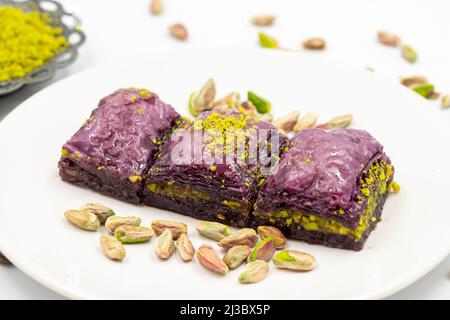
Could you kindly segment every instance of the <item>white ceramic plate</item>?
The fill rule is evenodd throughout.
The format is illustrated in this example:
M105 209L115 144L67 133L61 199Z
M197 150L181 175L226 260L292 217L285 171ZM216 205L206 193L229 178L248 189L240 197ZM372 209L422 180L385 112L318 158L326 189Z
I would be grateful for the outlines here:
M89 70L59 82L38 93L12 112L0 125L1 170L0 191L0 250L27 274L44 285L70 298L237 299L379 298L391 294L418 279L448 255L450 246L448 205L449 153L450 131L446 129L449 120L433 116L422 98L392 81L387 81L365 70L350 70L345 66L325 64L311 57L274 51L205 50L154 53L131 61L119 61L113 66ZM275 115L282 115L294 109L319 113L322 120L339 114L352 113L355 119L353 127L366 129L381 141L396 167L396 179L402 186L401 193L390 197L385 207L383 221L369 239L361 253L310 245L296 241L289 241L289 247L307 251L316 257L318 264L314 271L307 273L295 273L275 269L272 264L269 276L259 284L241 285L237 280L242 268L231 272L225 277L218 276L204 269L198 262L184 263L176 256L164 263L155 256L152 242L127 247L128 255L123 263L114 263L104 258L99 245L99 234L78 230L64 220L63 212L91 200L99 201L113 208L121 215L139 215L147 226L154 219L172 219L188 223L195 246L208 241L198 236L194 228L196 221L181 215L148 207L134 206L63 182L58 178L57 164L62 144L74 133L88 116L100 98L120 87L146 87L154 91L184 114L189 93L201 86L208 77L214 77L221 95L237 89L244 94L248 88L272 100Z

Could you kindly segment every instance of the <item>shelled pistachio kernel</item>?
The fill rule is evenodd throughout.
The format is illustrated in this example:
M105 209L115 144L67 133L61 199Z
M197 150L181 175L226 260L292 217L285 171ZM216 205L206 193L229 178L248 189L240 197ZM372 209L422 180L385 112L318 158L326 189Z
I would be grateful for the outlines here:
M141 226L123 225L115 229L114 235L116 239L125 244L131 244L147 242L151 240L154 235L154 231L153 229Z
M325 123L317 126L317 128L321 128L324 129L329 130L333 129L346 128L351 125L351 124L353 120L353 116L350 114L347 114L343 115L337 116L329 120Z
M102 236L100 239L101 246L104 253L106 257L112 260L121 261L123 260L126 254L126 250L125 249L121 242L114 238L107 236Z
M234 269L241 265L248 257L250 254L252 250L249 246L243 245L238 245L240 246L235 246L229 249L225 255L223 259L223 260L227 265L230 269Z
M383 31L379 31L377 34L379 42L384 45L394 47L398 47L400 43L400 38L396 35L395 34Z
M446 109L450 108L450 95L444 95L443 97L442 95L441 105L442 109Z
M211 271L221 274L225 274L229 271L228 267L222 259L218 255L216 252L210 245L204 244L198 249L196 255L198 259L202 266Z
M107 219L111 216L115 215L114 210L96 202L90 202L81 206L79 210L84 210L96 215L99 220L101 225L104 225Z
M72 224L78 228L90 231L96 231L100 226L100 222L96 215L84 210L69 210L64 213L65 218Z
M251 283L255 283L260 281L264 279L267 275L269 270L269 266L267 262L262 260L256 260L246 264L245 270L239 277L239 281L244 284Z
M294 250L283 250L277 254L273 257L273 261L274 265L278 268L285 269L300 271L308 271L313 269L315 265L315 258L308 254L300 251Z
M258 260L269 261L271 260L275 252L274 242L272 237L268 237L259 242L253 249L253 250L249 256L248 258L248 262Z
M262 114L269 113L271 110L271 103L267 100L251 91L248 91L247 100L251 102L256 108L258 112L258 113Z
M193 258L195 253L195 249L191 241L187 236L186 234L181 234L179 238L177 240L177 249L179 254L183 261L191 261Z
M293 129L293 131L297 133L298 132L305 129L313 128L316 124L318 116L317 114L309 113L308 112L305 116L299 117Z
M162 259L168 259L172 256L175 251L175 244L172 233L170 229L166 229L156 238L155 245L155 251L158 257Z
M282 249L285 247L286 243L286 238L280 229L277 228L273 226L259 226L257 229L258 233L261 238L261 239L272 238L274 243L274 247L277 249Z
M139 226L140 225L142 221L139 217L133 216L124 217L118 216L111 216L106 220L105 227L110 233L114 234L115 230L119 227L125 225Z
M417 53L413 48L408 45L402 45L401 48L401 56L407 61L411 63L414 63L417 59Z
M217 222L203 221L199 221L196 226L197 231L201 234L201 235L216 241L220 241L228 236L232 234L232 232L230 228L226 225Z
M229 236L219 241L218 245L226 249L227 250L235 246L240 245L246 245L252 248L257 244L258 238L257 234L255 230L250 228L242 228L237 231Z
M175 240L179 239L178 238L182 233L187 234L188 229L186 224L179 222L164 220L156 220L152 222L151 226L157 235L161 235L166 229L169 229L172 233L174 241Z
M274 49L279 47L278 42L276 39L264 33L260 32L259 35L259 43L261 47L266 48L270 48Z

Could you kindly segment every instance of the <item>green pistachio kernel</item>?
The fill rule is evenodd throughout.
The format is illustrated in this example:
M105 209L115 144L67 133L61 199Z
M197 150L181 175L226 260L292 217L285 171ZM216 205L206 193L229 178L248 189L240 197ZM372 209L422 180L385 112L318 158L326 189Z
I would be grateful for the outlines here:
M258 113L262 114L269 113L271 110L271 103L267 100L257 95L253 92L252 91L248 91L248 98L247 98L256 108L258 112Z

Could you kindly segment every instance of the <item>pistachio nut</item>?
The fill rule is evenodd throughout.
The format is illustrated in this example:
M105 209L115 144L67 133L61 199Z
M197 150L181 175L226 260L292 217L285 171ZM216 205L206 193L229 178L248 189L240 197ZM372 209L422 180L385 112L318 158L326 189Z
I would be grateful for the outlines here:
M260 32L259 35L259 43L261 47L266 48L273 48L271 49L279 48L279 46L278 41L274 38L264 33Z
M305 129L313 128L316 124L318 116L317 114L309 113L308 112L305 116L299 117L293 129L293 131L297 133L298 132Z
M251 19L251 23L256 26L272 26L276 18L274 15L262 15L260 16L256 16Z
M250 228L242 228L244 229L240 229L234 233L227 237L219 241L219 245L227 250L235 246L240 245L246 245L252 248L256 245L258 238L257 234L255 230Z
M189 101L189 110L193 116L197 116L199 114L204 111L210 110L212 109L214 100L216 93L215 83L213 79L208 79L206 83L203 86L198 93L191 94Z
M314 50L321 50L325 49L326 45L326 43L324 39L320 38L312 38L308 39L303 42L303 46L305 49Z
M262 114L269 113L271 110L271 103L267 100L258 95L251 91L248 91L247 100L251 102L256 108L258 112L258 113Z
M414 63L417 59L417 53L411 46L407 45L402 45L401 48L401 54L403 58L407 61L411 63Z
M151 9L152 14L156 15L160 14L163 10L163 0L152 0L150 9Z
M320 128L328 130L335 129L344 128L349 127L354 117L350 114L346 114L344 115L338 116L331 119L325 123L317 126L317 128Z
M202 235L208 238L216 241L220 241L228 236L230 236L232 233L231 229L226 225L217 222L203 221L199 221L196 226L197 231Z
M186 41L188 38L188 33L187 29L183 24L179 23L178 23L170 26L169 27L169 32L171 36L181 41Z
M442 109L446 109L450 108L450 95L443 95L441 101L441 105Z
M241 265L248 257L250 254L252 250L249 246L243 245L238 245L240 246L235 246L228 250L223 259L223 260L227 265L230 269L234 269Z
M434 90L434 85L430 84L419 84L414 86L410 88L420 95L427 99L437 98L436 95L437 94Z
M187 225L183 223L171 221L163 220L157 220L153 221L151 226L157 235L161 235L166 229L169 229L172 233L174 241L175 240L179 239L178 238L182 233L187 234Z
M114 235L116 239L125 244L131 244L147 242L154 236L154 231L153 229L141 226L123 225L115 229Z
M259 226L257 229L258 233L261 238L261 239L272 238L273 240L275 249L282 249L285 247L286 243L286 238L282 232L281 230L276 227L272 226Z
M253 249L253 250L248 258L248 261L253 261L258 260L269 261L273 258L272 257L275 252L275 250L273 238L269 237L268 237L259 242Z
M156 238L155 245L155 250L158 257L162 259L169 259L173 254L175 250L175 244L172 233L170 229L166 229Z
M269 266L267 262L262 260L256 260L246 264L245 270L239 277L239 282L244 284L251 283L255 283L260 281L264 279L267 275L269 270Z
M66 219L72 224L79 228L90 231L96 231L100 226L100 222L96 215L84 210L69 210L64 213Z
M285 133L290 133L294 128L297 122L300 115L300 112L296 111L294 111L283 117L276 119L273 121L273 125Z
M125 249L121 242L114 238L107 236L102 236L100 239L101 246L104 253L106 257L112 260L121 261L123 260L126 254L126 250Z
M388 46L394 47L398 47L400 43L400 38L396 35L395 34L383 31L380 31L377 33L378 37L378 41L382 44Z
M140 225L142 221L139 217L133 216L126 217L116 216L111 216L106 220L105 224L105 228L111 233L114 234L115 230L119 227L125 225L139 226Z
M79 210L84 210L96 215L99 220L101 225L104 225L107 219L111 216L115 215L114 211L112 209L105 206L99 203L93 202L89 202L91 203L87 203L82 206L81 206Z
M177 240L177 249L179 254L183 261L191 261L193 258L195 253L195 249L192 243L185 233L181 234Z
M216 252L210 245L204 244L198 249L196 254L199 261L205 268L211 271L221 274L226 274L228 271L228 267L223 260L222 261Z
M243 112L244 113L252 117L256 117L257 115L257 110L253 103L249 101L246 101L241 103L241 109Z
M423 85L428 83L428 81L426 77L422 76L409 76L405 77L401 77L400 80L401 84L409 88L412 88L418 85Z
M300 251L294 250L283 250L274 256L273 261L274 264L277 268L294 270L301 271L308 271L313 269L315 265L315 258L308 254Z

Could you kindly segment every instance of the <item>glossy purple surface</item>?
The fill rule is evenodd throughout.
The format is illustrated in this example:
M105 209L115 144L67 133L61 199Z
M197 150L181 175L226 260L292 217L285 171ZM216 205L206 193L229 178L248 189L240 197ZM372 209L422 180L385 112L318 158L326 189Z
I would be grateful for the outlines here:
M78 155L69 159L86 169L101 167L106 172L111 171L125 178L135 175L142 176L148 169L159 149L159 145L164 136L180 115L169 105L165 103L155 94L145 90L133 88L129 89L121 89L102 99L97 107L92 113L88 121L79 130L63 147L72 155Z
M215 191L220 190L227 194L233 194L243 198L247 199L254 195L256 191L256 186L259 181L261 163L259 161L258 152L248 152L245 163L241 163L242 157L234 158L232 163L226 161L226 151L223 155L222 161L216 161L212 158L204 157L209 153L206 147L206 143L199 144L195 142L194 135L202 130L194 130L190 123L186 128L189 132L191 139L192 146L190 154L182 153L172 152L180 142L182 138L177 139L173 139L164 145L160 155L151 169L149 174L148 183L158 181L167 181L172 180ZM271 135L274 135L274 140L279 144L284 144L287 139L284 135L280 134L273 126L266 122L249 120L245 129L253 129L249 139L255 139L258 148L265 145L264 141L271 139ZM260 129L265 129L269 132L267 138L258 135ZM212 112L205 112L198 117L201 119L208 117ZM226 112L223 114L230 114L237 117L239 115L234 112ZM279 153L279 149L275 145L274 147ZM211 170L211 166L214 166L214 170ZM270 159L266 159L267 163ZM185 160L185 164L181 163Z
M342 129L330 131L319 129L308 129L300 132L289 141L290 149L282 155L277 173L269 177L266 182L260 189L257 207L262 210L267 209L282 208L296 210L304 210L326 216L330 215L334 211L340 208L350 211L342 219L353 225L359 221L360 209L354 201L359 191L359 179L364 169L368 167L375 161L381 160L390 161L383 152L383 147L367 131L352 129Z

